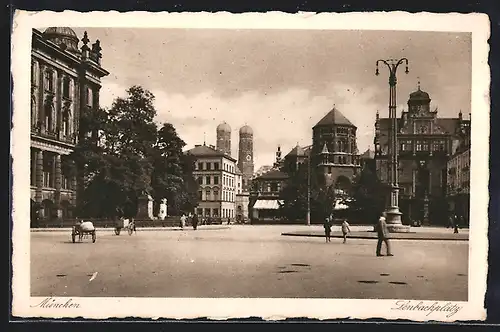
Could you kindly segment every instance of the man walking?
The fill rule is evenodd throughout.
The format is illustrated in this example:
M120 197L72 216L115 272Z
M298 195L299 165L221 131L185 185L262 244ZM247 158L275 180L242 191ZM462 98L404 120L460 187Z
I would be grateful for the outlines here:
M377 229L378 241L377 245L376 254L378 256L382 256L381 252L382 244L383 243L385 243L387 252L387 256L393 256L390 249L389 238L389 233L387 228L386 219L386 213L384 212L380 218L377 224Z
M350 232L350 228L348 223L347 220L344 219L344 220L341 227L343 235L343 241L344 245L346 242L348 232L349 234Z
M327 243L330 242L331 242L331 224L329 218L330 217L326 217L324 221L325 238Z
M181 224L180 225L181 229L183 229L186 223L186 215L183 213L180 219Z
M192 218L192 225L194 230L198 229L197 228L198 222L198 217L196 213L195 213Z

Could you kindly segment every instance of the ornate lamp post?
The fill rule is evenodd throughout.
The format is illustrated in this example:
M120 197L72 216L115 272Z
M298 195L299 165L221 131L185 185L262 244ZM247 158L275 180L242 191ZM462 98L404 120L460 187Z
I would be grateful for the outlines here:
M399 66L405 62L406 68L405 73L408 74L408 59L405 58L398 59L377 60L376 65L376 75L379 76L379 63L385 64L389 71L389 115L390 121L388 159L389 165L389 184L391 188L390 203L386 210L386 220L389 231L394 232L403 232L408 231L409 227L402 225L401 215L402 214L399 209L399 203L398 166L397 126L396 101L396 88L397 80L396 73Z

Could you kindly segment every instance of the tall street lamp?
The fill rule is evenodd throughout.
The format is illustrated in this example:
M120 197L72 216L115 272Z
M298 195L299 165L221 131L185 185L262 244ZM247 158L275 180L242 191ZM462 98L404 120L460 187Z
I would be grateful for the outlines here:
M311 158L312 152L313 151L309 150L309 155L307 158L307 207L306 222L308 226L311 224L311 219L310 221L311 215L311 203L310 205L311 197Z
M396 73L399 66L404 63L406 66L405 73L408 74L408 58L402 58L398 60L398 59L377 60L376 65L376 75L379 76L379 63L385 64L389 71L389 115L390 121L388 159L389 167L389 184L391 188L390 199L390 203L386 210L386 220L388 228L390 232L405 232L409 230L409 227L402 225L401 214L399 207L398 197L399 195L398 172L398 157L397 134L396 94L396 88L397 80Z

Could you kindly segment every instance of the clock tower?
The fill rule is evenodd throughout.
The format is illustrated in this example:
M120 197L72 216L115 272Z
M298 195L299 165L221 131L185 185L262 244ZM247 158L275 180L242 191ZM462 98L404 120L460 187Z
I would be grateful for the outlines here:
M247 125L244 126L239 129L239 140L238 163L238 167L242 173L242 187L243 191L249 191L250 181L252 177L254 172L253 147L253 132L252 128Z

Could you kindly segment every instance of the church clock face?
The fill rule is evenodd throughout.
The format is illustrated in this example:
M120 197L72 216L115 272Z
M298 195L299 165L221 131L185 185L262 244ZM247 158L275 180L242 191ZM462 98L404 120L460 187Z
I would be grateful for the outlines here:
M251 156L249 155L247 155L246 158L247 161L251 161Z

